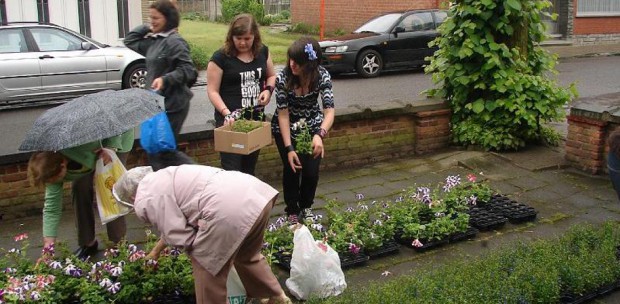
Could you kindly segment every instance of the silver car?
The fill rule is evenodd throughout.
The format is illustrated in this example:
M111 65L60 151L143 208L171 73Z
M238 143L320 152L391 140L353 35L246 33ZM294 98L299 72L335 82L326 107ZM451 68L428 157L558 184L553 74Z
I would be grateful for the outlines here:
M114 47L100 43L80 34L57 25L17 22L0 25L0 106L29 103L36 101L66 98L109 89L144 87L146 72L144 57L125 47Z

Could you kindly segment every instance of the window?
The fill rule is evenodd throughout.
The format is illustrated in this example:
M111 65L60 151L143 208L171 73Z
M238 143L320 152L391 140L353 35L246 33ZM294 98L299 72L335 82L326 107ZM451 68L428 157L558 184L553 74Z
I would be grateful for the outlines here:
M0 24L5 24L7 23L6 6L6 1L4 0L0 0Z
M578 0L577 3L577 16L620 16L620 0Z
M78 13L80 33L86 36L91 37L90 15L89 6L89 0L78 0Z
M21 29L7 29L0 31L0 54L5 53L13 53L26 52L28 51L25 38L24 37Z
M432 15L429 11L428 13L419 13L411 14L407 16L403 19L399 25L404 28L406 32L419 31L431 30L435 28L433 19Z
M435 22L437 27L444 22L447 17L447 13L443 11L438 11L434 13L435 17Z
M51 51L65 51L80 50L82 41L75 36L61 30L46 28L33 28L29 31L31 31L32 35L38 46L40 51L44 52Z
M129 26L129 17L128 0L117 0L118 23L119 29L119 38L124 38L126 34L130 31Z
M40 22L44 23L48 23L50 22L49 13L48 0L37 0L38 20Z

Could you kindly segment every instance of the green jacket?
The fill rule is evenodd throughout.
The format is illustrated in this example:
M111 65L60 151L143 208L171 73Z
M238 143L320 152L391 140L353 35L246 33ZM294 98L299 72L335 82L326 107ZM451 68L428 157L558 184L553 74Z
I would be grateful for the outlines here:
M117 149L118 154L131 151L134 140L134 133L133 129L120 135L106 139L85 144L75 147L66 149L59 151L66 157L82 165L81 169L75 170L68 170L66 175L63 181L46 185L45 194L45 199L43 211L43 237L57 237L59 224L62 215L63 199L63 183L66 181L73 181L81 177L94 171L97 158L95 151L102 147Z

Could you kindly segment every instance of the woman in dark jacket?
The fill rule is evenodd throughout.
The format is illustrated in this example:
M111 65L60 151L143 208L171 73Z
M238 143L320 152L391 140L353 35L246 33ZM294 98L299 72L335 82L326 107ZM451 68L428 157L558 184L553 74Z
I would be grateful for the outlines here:
M160 0L150 4L150 25L140 25L127 34L124 40L125 46L145 56L147 69L146 85L147 89L152 89L165 97L165 109L176 139L188 114L190 99L194 96L189 87L196 81L197 73L191 58L188 44L179 34L177 30L180 20L180 14L175 4L169 0ZM155 170L168 166L193 163L190 157L180 152L174 152L149 155L149 161Z

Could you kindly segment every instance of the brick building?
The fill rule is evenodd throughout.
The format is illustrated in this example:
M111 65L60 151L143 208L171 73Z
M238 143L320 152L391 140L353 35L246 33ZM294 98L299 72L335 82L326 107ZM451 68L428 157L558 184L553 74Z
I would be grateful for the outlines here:
M551 0L553 6L551 11L559 16L555 21L543 18L548 27L549 34L555 39L578 45L589 44L620 43L620 0ZM430 9L446 7L447 1L439 0L422 0L410 1L388 0L377 1L373 0L332 0L325 2L325 33L333 32L337 30L352 31L370 18L383 12L410 9ZM313 25L320 25L320 10L321 0L301 0L299 1L291 1L291 13L292 23L303 23Z
M439 8L442 0L419 0L413 1L391 0L333 0L329 1L325 1L325 32L332 32L337 30L352 31L370 18L383 12L399 10L416 9L432 9ZM291 21L293 24L302 23L313 25L319 25L320 11L321 0L302 0L300 1L291 1Z

